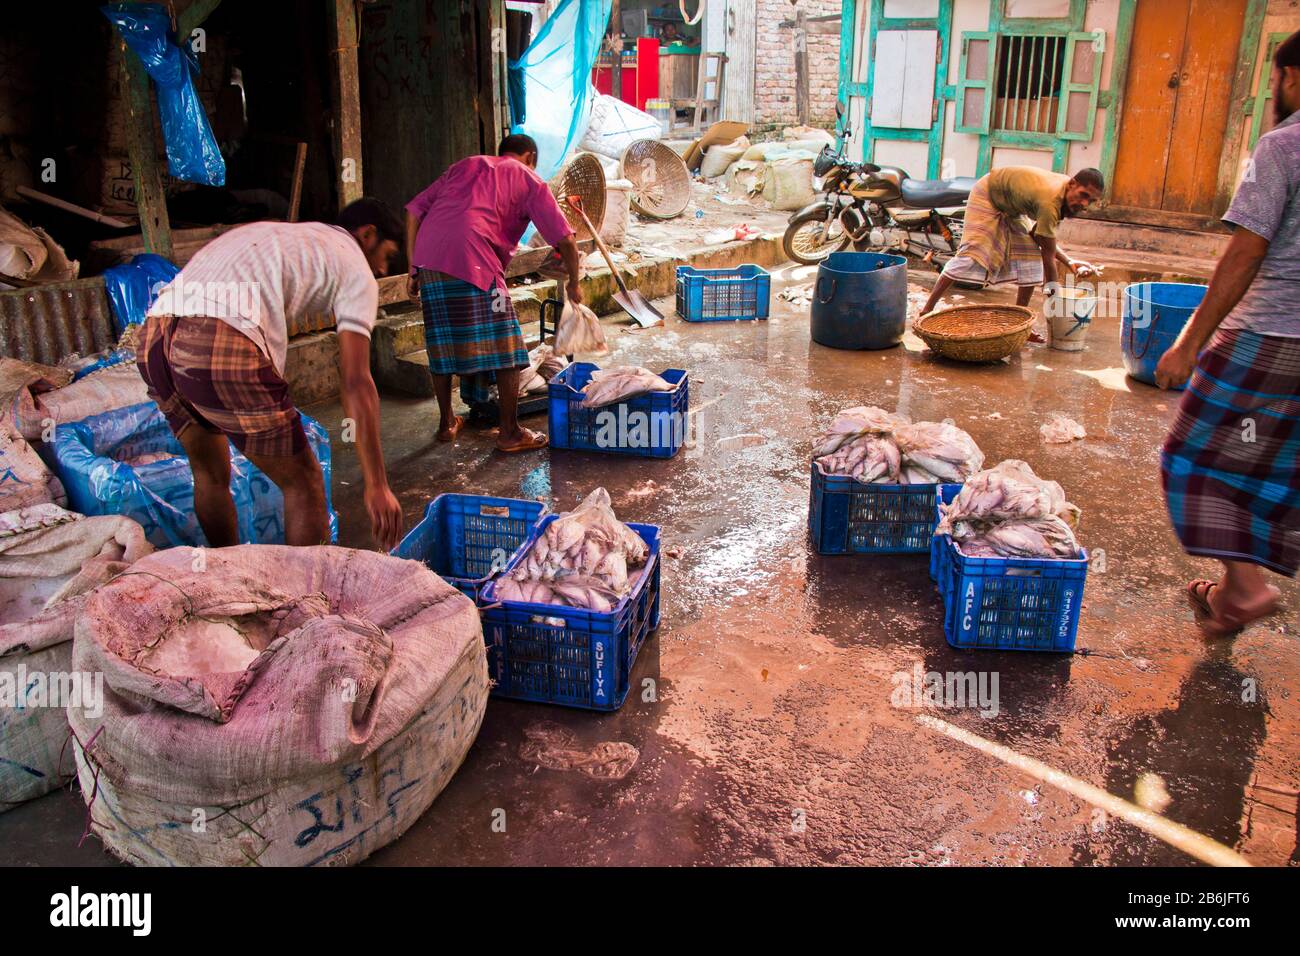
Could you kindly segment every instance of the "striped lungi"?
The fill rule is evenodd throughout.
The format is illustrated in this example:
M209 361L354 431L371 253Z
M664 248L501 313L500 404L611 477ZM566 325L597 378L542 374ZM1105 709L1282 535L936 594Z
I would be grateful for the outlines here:
M467 282L421 268L417 273L423 315L428 363L434 375L467 375L495 370L527 367L529 362L517 316L507 290L492 289L484 291Z
M1174 530L1189 554L1256 563L1292 577L1300 566L1300 338L1262 335L1246 331L1219 331L1200 357L1162 451L1162 482Z
M1018 285L1039 285L1044 279L1041 252L1020 218L1004 214L995 207L989 197L987 178L981 178L972 190L967 201L961 244L957 253L944 268L943 273L956 280L990 285L1012 282Z
M159 406L177 438L190 426L225 435L244 455L284 458L296 456L309 446L300 415L289 396L289 385L254 341L223 319L199 316L149 316L142 327L136 353L137 366L151 399Z

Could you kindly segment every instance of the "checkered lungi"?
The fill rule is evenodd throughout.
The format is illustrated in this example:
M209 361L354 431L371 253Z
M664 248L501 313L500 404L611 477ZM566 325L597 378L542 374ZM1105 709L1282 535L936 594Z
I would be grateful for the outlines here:
M968 196L962 234L962 241L957 253L944 267L943 274L955 280L983 285L992 285L1013 282L1018 286L1035 286L1043 283L1045 277L1040 249L1019 217L1008 216L997 209L989 199L987 179L980 179Z
M210 432L225 434L240 451L251 456L292 457L309 446L299 413L290 399L287 383L253 340L223 320L206 317L152 316L145 321L137 348L137 366L151 396L163 412L176 436L194 424Z
M440 375L466 375L503 369L526 368L529 364L520 325L508 292L493 288L485 292L467 282L421 268L417 273L423 315L428 363L432 373Z
M1162 450L1162 482L1174 530L1188 554L1255 563L1294 578L1300 565L1300 339L1233 330L1218 332L1201 355Z

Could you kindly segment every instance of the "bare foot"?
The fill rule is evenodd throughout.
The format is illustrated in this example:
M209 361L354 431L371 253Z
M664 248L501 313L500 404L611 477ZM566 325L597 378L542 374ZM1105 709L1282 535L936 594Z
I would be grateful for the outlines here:
M455 416L451 425L440 427L437 433L437 440L443 442L448 442L452 441L458 436L464 425L464 419L460 416Z

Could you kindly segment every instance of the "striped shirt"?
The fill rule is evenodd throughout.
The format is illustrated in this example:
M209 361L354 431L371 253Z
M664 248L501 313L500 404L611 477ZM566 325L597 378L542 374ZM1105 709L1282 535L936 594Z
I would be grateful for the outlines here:
M318 222L295 223L259 222L233 228L202 247L161 292L147 314L201 316L227 322L252 340L283 375L288 343L288 316L333 312L338 331L353 331L369 338L377 317L378 287L371 268L355 239L343 228Z

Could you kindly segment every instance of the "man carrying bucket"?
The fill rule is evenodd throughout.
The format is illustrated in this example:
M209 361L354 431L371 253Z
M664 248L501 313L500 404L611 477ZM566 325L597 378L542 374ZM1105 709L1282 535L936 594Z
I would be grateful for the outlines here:
M1279 608L1280 592L1267 581L1263 568L1294 577L1300 564L1300 66L1300 35L1298 31L1277 47L1273 65L1274 130L1261 137L1225 219L1235 230L1201 303L1156 368L1157 384L1166 389L1190 381L1163 447L1162 480L1174 530L1187 554L1219 558L1225 569L1220 581L1196 580L1186 590L1201 627L1209 636L1229 636Z
M1070 259L1057 245L1056 228L1063 219L1087 210L1104 192L1104 179L1099 171L1090 167L1079 171L1072 177L1033 167L1011 166L994 170L975 182L967 203L962 241L956 255L946 264L921 313L929 314L955 281L985 286L1014 282L1017 287L1017 305L1027 306L1036 287L1043 284L1049 294L1058 287L1058 262L1079 277L1096 272L1090 264ZM1026 216L1034 222L1032 232L1023 223Z

